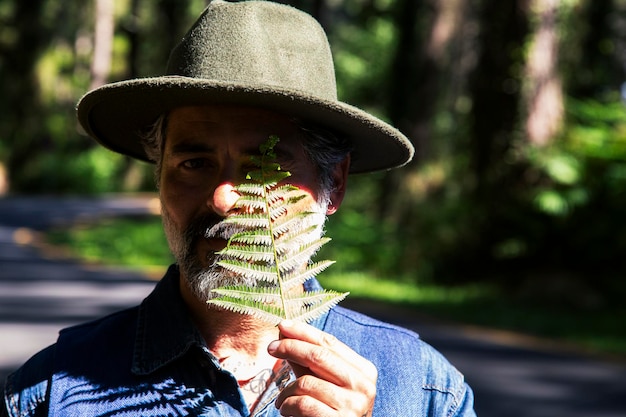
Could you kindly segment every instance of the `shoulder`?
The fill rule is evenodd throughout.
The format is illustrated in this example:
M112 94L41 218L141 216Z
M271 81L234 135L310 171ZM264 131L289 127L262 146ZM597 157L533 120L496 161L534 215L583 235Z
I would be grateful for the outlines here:
M3 398L8 415L18 415L18 410L28 410L30 415L36 416L41 415L47 415L47 411L46 396L52 373L53 360L55 353L56 345L51 345L33 356L16 371L8 376L5 386L4 398Z
M91 347L97 345L102 345L109 349L112 344L122 341L127 341L136 332L138 312L138 307L132 307L95 320L69 327L61 330L57 344L63 345L60 348L66 349Z
M18 386L24 386L37 381L49 378L54 369L53 365L58 358L64 355L64 350L73 349L89 349L93 345L102 341L120 339L124 332L134 331L136 324L136 308L131 308L98 319L62 329L56 343L40 351L34 355L9 377L14 382L21 382Z
M60 331L59 337L55 343L35 354L7 378L4 390L4 403L9 415L21 415L25 412L30 416L47 415L47 398L52 378L60 363L65 362L77 363L82 362L92 362L93 355L96 351L110 349L112 345L126 339L124 333L134 332L136 325L136 308L126 310L86 323L66 328Z
M414 349L421 346L423 343L418 334L405 328L381 321L349 309L340 307L336 307L329 312L323 325L323 330L336 336L345 343L352 346L357 347L361 346L366 349L369 346L378 348L393 340L393 345L395 350Z
M417 333L405 328L381 321L348 309L337 307L330 312L325 323L324 330L334 335L377 366L379 372L378 395L379 406L385 406L385 413L395 412L405 415L408 399L413 400L414 405L420 404L421 410L428 410L427 415L473 416L473 395L462 374L437 350L421 339Z
M137 334L137 315L138 307L130 308L96 320L64 329L60 333L56 343L53 372L57 386L59 379L56 375L64 375L71 379L86 379L90 380L101 377L107 373L118 376L125 375L130 371Z

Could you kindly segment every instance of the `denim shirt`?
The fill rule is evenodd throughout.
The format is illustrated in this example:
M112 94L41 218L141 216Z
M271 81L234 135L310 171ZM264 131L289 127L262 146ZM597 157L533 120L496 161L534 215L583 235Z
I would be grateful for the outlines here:
M179 273L174 265L140 306L119 312L92 322L62 330L56 343L37 354L7 379L0 415L19 416L166 416L193 415L235 417L251 415L234 376L224 369L207 348L200 334L191 321L178 288ZM341 307L337 307L311 324L335 336L376 365L379 373L374 411L376 417L403 416L474 416L472 392L460 373L440 354L411 331L381 322ZM284 380L269 386L252 416L280 417L273 403L281 385L288 381ZM309 287L320 287L316 280L308 282ZM289 371L286 379L295 378Z

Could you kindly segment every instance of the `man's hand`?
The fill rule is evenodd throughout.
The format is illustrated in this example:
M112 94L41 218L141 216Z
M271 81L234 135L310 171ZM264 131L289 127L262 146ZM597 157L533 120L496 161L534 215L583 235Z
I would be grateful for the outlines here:
M374 365L334 337L307 324L288 321L283 321L279 326L281 333L281 339L270 344L267 351L275 357L288 360L298 379L285 387L278 397L275 404L283 416L306 417L371 417L376 391L377 370Z

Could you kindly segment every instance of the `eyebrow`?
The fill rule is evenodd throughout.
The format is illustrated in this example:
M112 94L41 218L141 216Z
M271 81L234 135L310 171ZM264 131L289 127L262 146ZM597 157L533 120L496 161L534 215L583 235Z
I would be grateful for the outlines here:
M207 144L201 141L182 141L173 145L170 152L175 155L187 154L207 153L205 154L215 153L217 146ZM274 150L277 156L277 159L293 159L294 155L292 151L279 145ZM259 155L260 153L258 146L251 146L242 150L242 154L248 156Z
M171 153L174 154L199 153L211 153L215 152L215 147L211 146L201 142L181 142L172 146Z

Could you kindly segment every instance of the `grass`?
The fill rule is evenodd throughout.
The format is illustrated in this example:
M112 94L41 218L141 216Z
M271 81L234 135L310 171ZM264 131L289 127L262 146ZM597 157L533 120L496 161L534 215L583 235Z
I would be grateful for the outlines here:
M352 297L403 305L420 313L462 323L520 332L567 342L595 352L612 354L626 358L626 308L614 306L602 309L582 310L555 303L531 302L505 296L497 289L486 284L475 284L451 287L432 284L418 284L400 279L382 278L366 272L337 272L332 267L319 278L324 286L340 291L349 291ZM46 236L48 243L66 247L77 256L89 261L138 269L163 269L173 261L168 249L159 217L148 217L135 219L112 219L89 225L81 225L68 229L51 230Z
M159 217L139 217L132 218L106 219L96 224L81 224L69 229L53 229L46 233L47 243L68 248L74 255L87 261L128 267L138 269L165 267L174 261L168 247Z
M499 290L486 284L478 284L450 287L431 284L419 285L398 280L386 279L363 273L352 273L336 275L330 273L319 278L323 285L341 291L351 291L351 296L403 305L423 314L451 321L497 329L521 332L526 334L568 343L590 352L609 354L626 359L626 309L613 307L605 309L582 310L560 305L528 302L503 296Z

